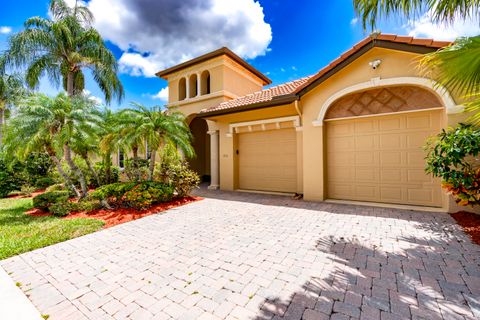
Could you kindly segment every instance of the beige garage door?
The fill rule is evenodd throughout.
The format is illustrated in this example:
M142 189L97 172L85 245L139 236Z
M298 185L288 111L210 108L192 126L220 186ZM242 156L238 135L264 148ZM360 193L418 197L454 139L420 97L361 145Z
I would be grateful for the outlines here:
M242 133L238 135L238 167L239 189L252 190L284 192L292 193L296 192L296 167L297 163L296 150L296 131L292 128L290 129L284 129L246 133Z
M441 127L441 110L425 111L391 115L331 121L326 123L327 145L327 182L328 198L333 199L367 201L440 207L442 203L440 181L424 174L425 160L425 152L421 149L428 137L439 132Z

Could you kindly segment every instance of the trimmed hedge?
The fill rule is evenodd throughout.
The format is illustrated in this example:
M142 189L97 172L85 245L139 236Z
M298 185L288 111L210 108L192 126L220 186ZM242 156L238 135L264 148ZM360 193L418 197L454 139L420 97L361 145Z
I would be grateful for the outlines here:
M100 187L88 196L92 199L101 201L105 200L110 204L108 205L117 206L130 207L138 209L144 209L149 207L153 204L169 201L173 198L174 192L174 187L168 184L148 181L138 183L134 182L124 183L116 183Z
M33 206L38 209L45 210L49 209L52 205L62 203L64 204L68 202L69 196L69 192L67 191L53 191L51 192L47 192L39 195L33 198Z

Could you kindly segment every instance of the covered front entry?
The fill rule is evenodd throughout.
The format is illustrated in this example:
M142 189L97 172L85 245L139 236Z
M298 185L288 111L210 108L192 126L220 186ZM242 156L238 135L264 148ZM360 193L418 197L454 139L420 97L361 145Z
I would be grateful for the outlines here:
M278 129L255 132L238 133L238 189L281 192L295 193L297 189L297 149L296 132L294 128L286 128L282 129Z
M198 173L202 180L206 182L210 181L210 137L207 133L208 129L208 126L205 120L200 118L194 118L190 123L190 129L192 133L193 137L193 145L196 155L195 159L190 159L189 162L191 169Z
M327 194L330 199L352 200L440 207L442 206L441 182L424 173L425 161L425 153L422 148L428 137L438 133L442 126L442 110L436 109L386 115L379 115L326 121L327 151Z

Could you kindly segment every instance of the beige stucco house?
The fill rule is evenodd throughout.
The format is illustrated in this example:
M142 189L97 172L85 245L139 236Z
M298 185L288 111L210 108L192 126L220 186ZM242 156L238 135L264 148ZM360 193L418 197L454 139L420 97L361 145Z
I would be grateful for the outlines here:
M191 164L194 169L210 181L210 188L303 194L305 200L377 203L390 206L404 205L445 210L456 210L454 202L442 190L440 181L424 174L424 152L422 148L427 138L449 125L454 125L466 118L458 97L420 74L417 59L450 43L431 40L380 34L366 38L314 75L265 89L271 82L267 77L225 47L157 73L158 77L168 80L169 95L168 108L176 107L186 115L195 138L197 157Z

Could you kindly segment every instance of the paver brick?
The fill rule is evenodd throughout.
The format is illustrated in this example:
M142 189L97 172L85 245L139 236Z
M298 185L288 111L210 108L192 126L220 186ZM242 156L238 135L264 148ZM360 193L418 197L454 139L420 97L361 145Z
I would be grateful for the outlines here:
M447 214L327 203L310 203L277 196L200 190L198 193L204 200L58 244L23 254L0 262L13 279L23 284L22 289L42 313L50 314L51 319L240 319L378 319L472 319L480 316L480 249L455 224Z

